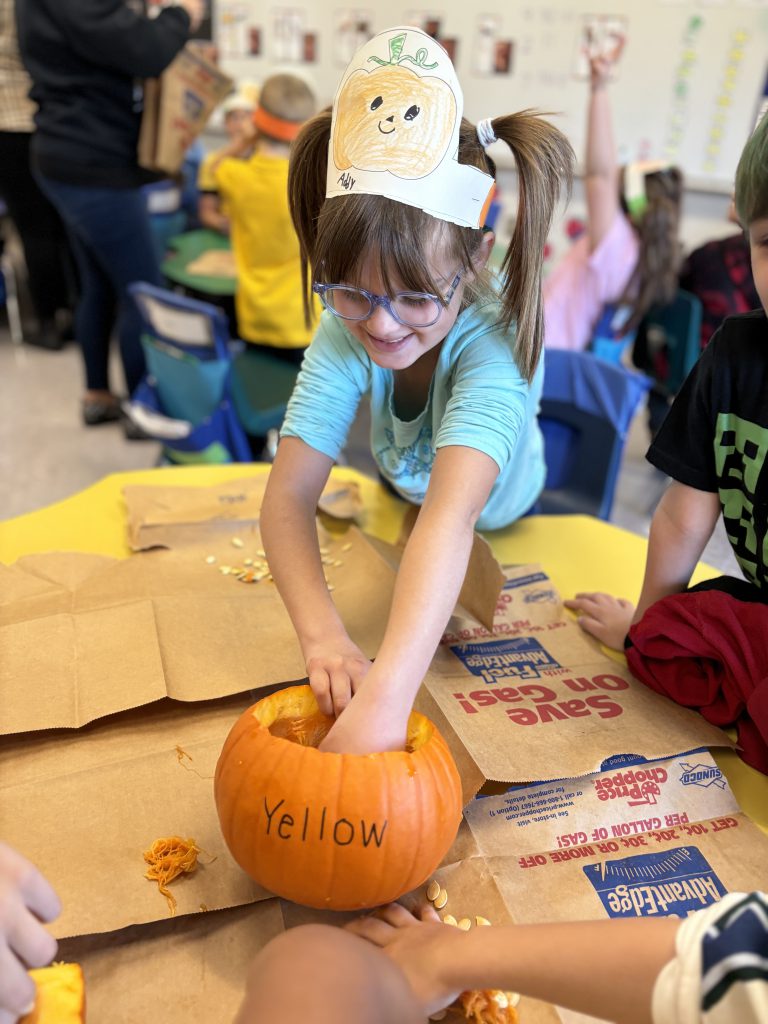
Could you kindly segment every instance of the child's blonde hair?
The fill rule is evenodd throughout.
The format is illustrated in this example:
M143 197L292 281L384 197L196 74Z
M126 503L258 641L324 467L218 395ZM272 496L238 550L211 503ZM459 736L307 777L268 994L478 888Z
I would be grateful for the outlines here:
M291 214L300 241L306 317L311 317L311 283L309 269L324 283L353 282L364 253L373 254L388 292L392 294L394 275L408 289L442 295L446 286L437 282L429 266L437 244L458 267L471 268L479 253L484 230L468 228L434 218L418 209L380 196L360 194L326 198L326 170L332 111L328 108L309 121L296 138L291 151L288 186ZM575 154L562 132L531 110L492 119L495 137L508 145L514 156L519 180L519 203L514 231L501 268L501 323L506 330L516 322L515 355L520 370L530 382L537 366L543 342L541 275L544 246L562 188L570 193ZM474 124L462 118L458 154L460 163L476 166L495 177L495 166L480 144ZM489 274L480 274L468 282L468 299L491 292Z

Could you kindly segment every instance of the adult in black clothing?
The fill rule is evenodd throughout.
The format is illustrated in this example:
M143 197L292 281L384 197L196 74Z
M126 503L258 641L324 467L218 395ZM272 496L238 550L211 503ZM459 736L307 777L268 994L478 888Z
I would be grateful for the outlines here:
M32 149L33 168L40 187L58 209L68 229L80 273L81 295L76 314L76 329L85 361L86 389L83 401L83 420L90 425L120 418L120 401L110 388L108 372L109 338L116 323L127 390L131 393L145 373L138 315L126 289L136 279L162 284L141 187L156 176L137 165L137 145L142 109L141 79L160 75L199 24L204 0L178 0L152 20L146 16L143 0L16 0L18 40L22 59L32 79L31 97L38 105Z

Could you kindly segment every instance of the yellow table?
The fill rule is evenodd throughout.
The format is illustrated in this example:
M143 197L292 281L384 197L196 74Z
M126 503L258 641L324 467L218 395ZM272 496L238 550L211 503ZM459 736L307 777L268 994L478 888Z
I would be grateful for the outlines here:
M126 534L122 489L128 485L156 485L203 486L240 478L265 476L270 470L266 464L166 467L110 475L89 488L62 501L29 514L0 523L0 561L10 563L28 553L56 550L82 551L121 557L130 555ZM634 599L638 595L644 571L646 540L605 522L585 516L527 517L507 529L486 534L497 558L504 564L541 563L564 598L580 590L600 590ZM333 479L358 482L366 510L364 529L386 541L396 541L406 505L389 495L377 482L350 469L334 468ZM768 779L743 763L734 752L723 751L715 755L744 811L768 832ZM693 576L695 581L718 575L714 570L702 565Z

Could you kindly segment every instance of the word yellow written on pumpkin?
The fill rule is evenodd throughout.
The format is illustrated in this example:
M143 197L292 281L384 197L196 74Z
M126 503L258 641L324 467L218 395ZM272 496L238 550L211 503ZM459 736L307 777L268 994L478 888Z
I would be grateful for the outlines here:
M377 849L381 847L388 824L386 819L382 824L359 818L359 823L343 817L332 820L328 815L326 806L321 809L306 807L297 815L284 811L277 816L285 804L285 799L281 799L270 809L266 796L263 801L266 818L266 834L285 840L297 840L303 842L314 839L321 841L332 842L339 846L347 846L356 843L364 848L374 845Z

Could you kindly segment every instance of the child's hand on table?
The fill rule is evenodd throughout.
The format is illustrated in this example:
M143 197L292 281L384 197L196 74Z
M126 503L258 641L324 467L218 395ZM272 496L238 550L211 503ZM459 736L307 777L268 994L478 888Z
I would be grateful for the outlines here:
M631 602L603 593L577 593L573 599L564 601L564 606L578 613L578 625L586 632L607 646L620 651L624 650L624 640L634 617L635 607Z
M32 864L6 844L0 842L0 1024L13 1024L19 1016L29 1012L35 997L35 986L26 969L46 966L53 958L57 949L57 942L42 926L41 921L50 921L57 917L61 908L58 898L48 882Z
M345 926L347 930L377 945L403 971L416 998L426 1015L432 1014L452 1004L463 989L450 982L450 966L462 963L462 943L466 936L466 932L442 923L436 911L430 906L420 906L415 915L397 902L378 910L375 914L354 920Z
M349 703L371 667L371 663L346 634L342 637L330 639L321 643L306 644L303 649L309 682L321 712L330 716L339 716Z

